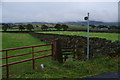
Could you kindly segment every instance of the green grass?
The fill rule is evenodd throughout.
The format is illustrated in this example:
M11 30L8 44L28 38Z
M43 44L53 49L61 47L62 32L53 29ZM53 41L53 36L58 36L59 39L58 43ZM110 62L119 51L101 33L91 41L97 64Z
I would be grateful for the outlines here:
M108 40L116 41L120 40L118 38L119 35L120 37L120 34L118 33L94 33L90 32L90 37L93 37L104 38ZM40 32L36 32L39 33L45 33L50 34L48 33L53 34L57 34L68 35L72 35L83 36L87 36L87 33L85 32L77 32L63 31L44 31Z
M55 61L51 60L51 57L46 57L48 58L44 58L36 60L35 59L36 64L35 66L35 70L32 69L32 64L31 66L32 61L21 63L9 66L10 70L10 78L81 78L90 76L98 74L105 72L110 72L119 70L118 69L118 63L120 60L120 58L119 57L111 58L106 57L100 58L95 59L87 61L72 61L71 59L67 59L67 61L62 64L59 63ZM3 45L3 49L13 48L27 46L37 45L42 44L46 44L28 34L24 33L3 33L3 39L2 37ZM18 50L8 52L10 57L11 54L12 55L20 54L28 52L31 52L31 49L27 49L23 50ZM10 62L18 61L26 59L31 58L32 55L27 55L29 56L25 56L13 58L9 59L9 63ZM35 51L39 50L48 49L51 47L49 45L48 47L36 48L35 47ZM36 57L39 56L43 55L50 54L50 52L44 52L46 53L41 53L35 54ZM3 69L3 77L6 77L5 66ZM43 69L41 69L40 64L44 64L45 66L45 68ZM5 53L1 53L3 54L3 57L5 57ZM3 62L4 63L5 63L4 59Z
M3 42L2 47L4 49L16 48L18 47L31 46L36 45L45 44L47 43L42 42L39 40L35 38L28 34L22 33L2 33L2 44ZM28 61L30 62L26 62L13 65L10 66L10 74L11 72L10 76L13 77L20 75L25 72L29 72L33 70L32 69L31 62L33 61ZM28 48L29 49L25 49L10 51L8 51L8 56L15 55L19 54L28 53L32 51L32 49ZM28 55L22 56L11 58L9 58L9 63L23 60L27 59L32 58L32 55L30 54ZM51 54L51 53L49 50L48 52L40 53L35 53L35 57L38 57L44 55ZM35 51L41 50L50 49L50 46L46 46L44 47L37 47L36 46ZM43 62L47 62L44 60L51 59L49 58L44 58L46 59L42 59L36 60L36 63L39 62L36 66ZM3 77L5 77L5 68L3 68ZM2 57L5 57L5 52L3 52L2 55ZM5 64L5 60L1 61L4 63L2 64Z
M35 77L40 78L81 78L88 77L94 75L100 74L106 72L111 72L118 71L118 60L117 60L118 58L117 57L112 59L111 58L103 57L104 58L100 58L88 61L71 61L69 58L65 63L61 64L59 63L54 61L50 61L43 64L45 64L45 67L42 71L39 66L38 68L40 69L36 70L37 71L32 73L34 74L23 74L20 76L18 77L23 78L37 78Z

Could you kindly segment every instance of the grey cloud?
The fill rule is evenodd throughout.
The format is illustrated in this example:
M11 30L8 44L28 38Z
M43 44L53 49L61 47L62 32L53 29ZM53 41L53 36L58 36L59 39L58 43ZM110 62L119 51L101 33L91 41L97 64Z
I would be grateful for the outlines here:
M14 3L16 2L12 3L13 2L8 3L4 2L3 5L2 10L3 8L3 14L2 16L3 22L34 22L32 21L41 22L59 22L76 21L83 21L83 16L84 18L87 14L87 12L90 12L90 19L93 20L109 22L116 22L117 20L118 15L117 8L117 3L113 2L105 2L101 3L97 2L87 2L85 3L81 2L77 3L73 2L69 3L65 2L49 2L51 3L46 2L32 3L34 2L29 3L25 2L24 3L20 2Z

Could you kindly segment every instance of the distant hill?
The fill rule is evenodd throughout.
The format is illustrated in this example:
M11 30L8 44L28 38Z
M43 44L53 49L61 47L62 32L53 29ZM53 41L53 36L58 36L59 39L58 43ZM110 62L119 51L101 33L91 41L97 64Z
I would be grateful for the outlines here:
M90 25L109 25L107 26L114 25L118 25L118 23L116 22L106 22L94 21L90 21ZM63 24L67 24L78 25L87 25L87 22L83 21L85 22L66 22ZM62 23L61 22L61 24L62 24Z
M56 23L42 22L21 22L17 23L17 22L14 24L29 24L33 23L46 24L65 24L78 25L87 25L87 22L86 21L83 21L79 22L60 22ZM108 22L94 21L90 21L90 25L109 25L107 26L114 25L118 25L118 22Z

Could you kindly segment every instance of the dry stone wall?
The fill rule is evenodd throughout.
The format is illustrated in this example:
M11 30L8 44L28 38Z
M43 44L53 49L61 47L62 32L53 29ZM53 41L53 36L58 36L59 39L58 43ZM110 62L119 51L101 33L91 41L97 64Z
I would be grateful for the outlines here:
M53 34L37 33L29 33L32 35L35 37L36 37L42 41L44 41L50 43L51 43L52 40L59 39L61 40L61 43L62 47L71 47L72 49L73 54L75 58L80 60L82 59L86 59L87 43L87 38L85 37L80 36L66 35ZM120 48L120 41L112 42L112 41L100 38L90 38L90 56L91 58L95 58L105 56L114 57L119 55L119 51L118 51Z

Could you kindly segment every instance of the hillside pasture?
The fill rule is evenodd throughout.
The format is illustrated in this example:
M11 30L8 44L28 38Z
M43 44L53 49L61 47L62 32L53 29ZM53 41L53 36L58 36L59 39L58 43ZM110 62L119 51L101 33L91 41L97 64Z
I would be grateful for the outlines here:
M2 40L3 46L2 44L2 49L8 49L20 47L31 46L45 44L47 43L42 42L39 40L35 38L28 34L22 33L1 33L2 35ZM9 66L10 70L10 77L17 77L22 74L25 73L30 72L28 73L33 72L34 72L32 68L32 61L28 61L28 62L21 63ZM30 48L26 48L28 49L23 49L11 51L8 51L8 56L22 54L31 52L33 50ZM23 60L32 58L32 54L28 54L30 55L26 55L17 57L9 58L9 63ZM42 63L44 63L50 59L50 57L47 58L35 60L36 61L36 65L37 67ZM34 48L35 51L39 51L43 50L50 49L50 46L46 46L42 47L38 47ZM51 51L46 51L48 52L39 53L35 53L35 57L37 57L45 55L51 54ZM3 67L3 77L6 77L6 74L5 67ZM5 52L3 52L2 55L2 57L5 57ZM2 63L5 64L5 60L2 60Z

